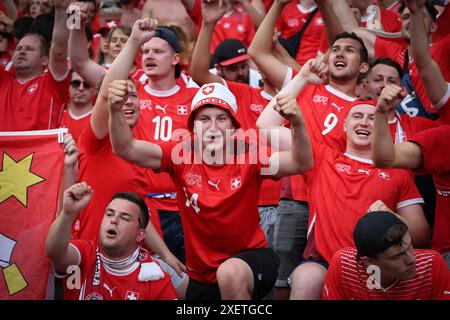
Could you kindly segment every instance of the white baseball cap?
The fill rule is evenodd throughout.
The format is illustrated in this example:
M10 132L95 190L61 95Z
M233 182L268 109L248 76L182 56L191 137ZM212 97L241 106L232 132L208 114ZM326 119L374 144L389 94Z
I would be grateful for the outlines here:
M209 105L215 107L219 107L228 111L230 114L237 128L241 128L241 124L237 118L237 104L236 99L232 92L225 86L219 83L210 83L208 84L204 84L198 91L192 100L190 113L188 119L188 127L192 132L194 125L194 113L201 107Z

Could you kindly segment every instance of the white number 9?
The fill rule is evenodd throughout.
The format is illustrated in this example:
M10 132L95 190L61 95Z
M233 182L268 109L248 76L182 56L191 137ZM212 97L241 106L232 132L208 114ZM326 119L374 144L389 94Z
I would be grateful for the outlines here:
M324 125L325 129L322 131L322 135L326 135L327 134L334 129L338 122L338 118L335 113L329 113L324 121Z

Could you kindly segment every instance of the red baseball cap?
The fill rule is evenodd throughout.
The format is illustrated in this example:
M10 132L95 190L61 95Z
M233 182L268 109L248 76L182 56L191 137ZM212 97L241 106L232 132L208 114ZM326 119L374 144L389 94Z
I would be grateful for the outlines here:
M219 83L209 83L202 86L192 100L190 113L188 119L188 128L193 132L194 122L194 115L197 110L204 106L209 105L221 108L227 110L230 114L237 128L242 127L236 116L238 107L237 104L236 99L232 92L225 86Z
M227 66L243 61L247 60L252 57L247 53L247 50L245 46L240 40L236 39L226 39L217 46L214 53L213 58L214 56L214 62L222 66Z

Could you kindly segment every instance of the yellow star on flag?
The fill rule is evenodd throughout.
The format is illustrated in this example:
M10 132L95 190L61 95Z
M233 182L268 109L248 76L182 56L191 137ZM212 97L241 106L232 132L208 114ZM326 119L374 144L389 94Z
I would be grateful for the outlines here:
M0 173L0 203L13 196L27 208L28 194L28 188L45 180L41 177L31 172L30 170L33 158L33 154L31 154L22 159L17 162L6 153L3 153L3 169Z

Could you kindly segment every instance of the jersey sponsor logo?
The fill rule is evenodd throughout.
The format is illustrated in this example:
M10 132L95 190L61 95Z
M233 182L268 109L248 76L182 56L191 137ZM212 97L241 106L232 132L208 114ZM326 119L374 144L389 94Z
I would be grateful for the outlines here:
M132 291L128 290L125 297L125 300L138 300L139 298L139 293Z
M287 22L287 25L290 27L295 27L299 25L299 23L298 19L294 18L293 19L289 19Z
M152 108L152 101L150 100L140 100L140 108L141 110L145 109L149 109L151 112Z
M342 111L340 110L344 108L337 105L337 104L333 102L332 105L332 106L336 108L338 112Z
M103 287L109 292L111 299L113 296L113 291L117 288L115 287L111 289L108 285L109 284L103 283Z
M264 106L259 104L250 104L250 110L254 112L260 113L264 110Z
M209 86L205 86L202 90L202 93L206 95L208 95L212 93L214 91L215 87L214 85L207 85Z
M313 98L313 102L316 103L322 103L323 105L327 105L328 103L328 97L319 95L314 95Z
M223 26L225 29L229 29L231 26L231 24L227 22L223 24Z
M344 164L340 163L336 163L335 165L335 169L339 172L344 172L348 174L350 174L351 170L351 166L349 165Z
M390 176L389 173L386 172L381 170L378 170L378 176L383 179L388 181L390 180Z
M91 292L93 293L88 294L85 299L88 300L103 300L103 296L96 292Z
M27 93L31 95L35 93L37 91L38 87L38 83L35 83L31 85L27 88Z
M231 179L231 190L234 190L240 187L241 185L241 178L239 175L238 177Z
M162 106L157 104L155 107L156 110L160 110L165 114L166 114L166 110L168 106L167 103L163 108Z
M209 185L215 188L217 190L215 191L220 191L219 188L219 183L221 182L220 178L216 183L214 183L210 180L208 180L208 185Z
M186 177L185 182L186 180L186 184L191 186L196 185L200 188L201 186L202 179L201 175L192 173L191 172L187 174Z
M186 105L177 105L177 114L180 115L188 115L188 109Z
M366 170L362 169L358 169L358 173L365 173L366 175L370 175L371 169Z

